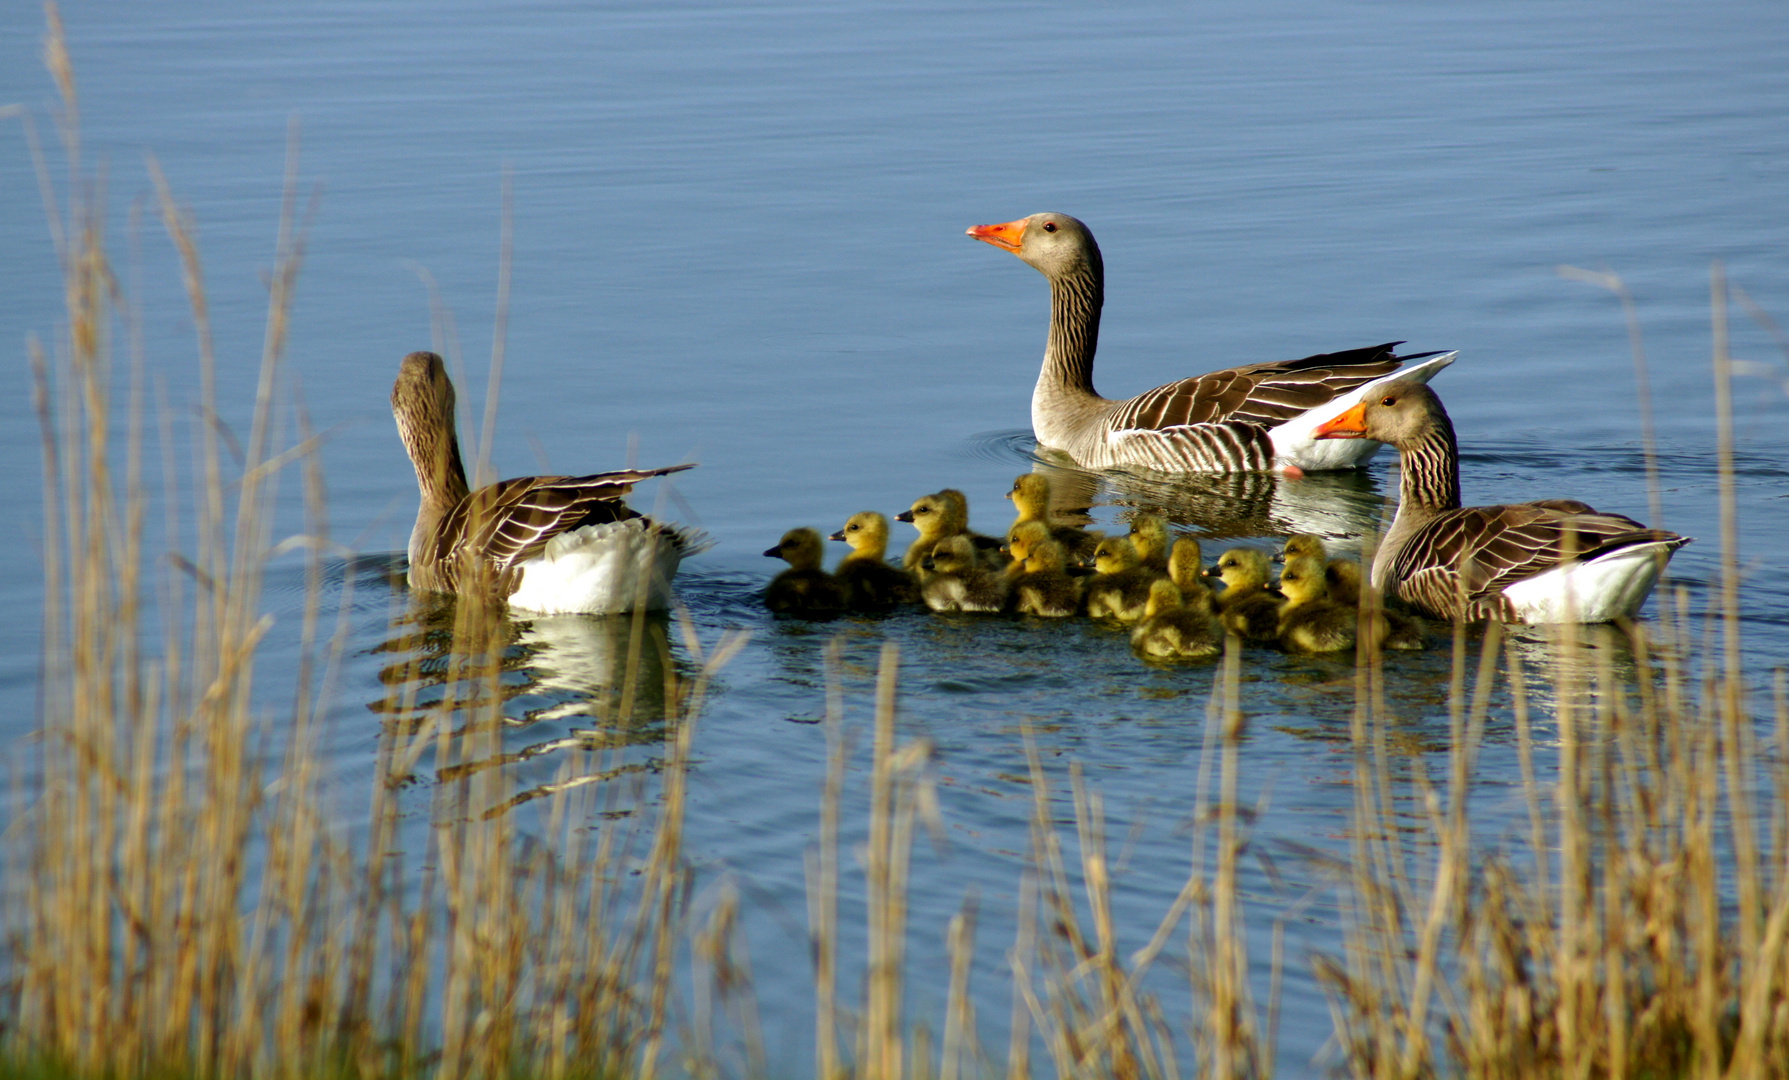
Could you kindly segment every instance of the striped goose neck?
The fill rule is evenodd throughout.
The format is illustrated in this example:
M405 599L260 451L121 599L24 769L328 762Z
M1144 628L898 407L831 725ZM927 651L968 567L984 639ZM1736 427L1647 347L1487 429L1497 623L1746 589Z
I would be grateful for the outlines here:
M451 410L444 417L431 412L428 416L408 415L400 425L403 439L416 471L422 498L422 514L436 517L444 514L468 496L469 490Z
M1097 396L1092 384L1092 373L1103 303L1103 276L1096 265L1090 269L1079 270L1051 278L1051 322L1038 390L1066 391L1076 395Z
M1401 475L1400 505L1431 512L1461 508L1457 443L1451 423L1443 413L1434 417L1435 422L1410 443L1401 445Z

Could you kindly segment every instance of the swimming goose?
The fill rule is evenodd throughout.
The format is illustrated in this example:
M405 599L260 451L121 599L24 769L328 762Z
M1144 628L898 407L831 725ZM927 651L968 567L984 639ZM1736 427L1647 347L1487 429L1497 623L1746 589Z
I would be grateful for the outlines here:
M1109 618L1125 623L1135 623L1145 616L1149 592L1152 582L1163 575L1142 566L1136 548L1129 536L1102 539L1096 550L1095 562L1096 572L1086 585L1086 603L1088 615L1095 618Z
M1027 521L1015 526L1009 548L1013 562L1007 572L1014 607L1019 613L1056 618L1073 616L1080 611L1083 592L1083 582L1067 573L1065 554L1061 544L1054 539L1047 524L1041 521Z
M1205 576L1220 578L1226 587L1216 600L1221 620L1226 629L1250 642L1272 642L1278 638L1278 608L1281 598L1269 589L1269 562L1264 552L1248 548L1233 548L1223 553L1217 564L1205 572Z
M1278 608L1277 635L1282 646L1289 652L1320 653L1340 651L1354 646L1359 615L1355 609L1330 600L1324 560L1319 556L1293 554L1287 559L1279 580L1279 589L1285 598Z
M682 558L709 546L700 532L652 520L627 507L622 499L638 481L693 468L693 463L654 469L632 469L581 476L537 476L503 480L469 492L457 438L454 389L440 355L415 351L404 358L390 398L395 419L418 480L422 500L408 546L408 580L412 588L444 592L480 592L519 608L546 613L609 613L667 607L671 581Z
M1072 563L1080 563L1091 559L1101 535L1073 525L1059 524L1054 520L1050 497L1051 485L1048 477L1040 473L1027 473L1017 477L1006 497L1013 501L1018 515L1008 532L1007 538L1010 545L1014 533L1021 524L1031 521L1041 522L1050 530L1050 536L1062 546L1066 557Z
M922 562L928 574L921 587L922 598L933 611L998 613L1007 608L1007 578L1000 572L987 568L978 557L969 536L957 534L940 539Z
M910 573L885 562L889 527L887 518L879 512L865 511L851 516L841 530L830 535L830 540L847 542L852 549L835 568L834 575L844 592L846 608L859 611L886 611L901 603L919 602L918 586Z
M921 535L908 548L903 557L903 566L923 581L926 574L923 562L941 540L961 534L969 540L972 551L984 565L997 570L1005 568L1006 560L999 550L1000 544L997 539L973 533L968 528L968 505L966 496L957 489L943 489L938 492L918 498L908 510L897 514L896 520L914 525Z
M1568 499L1473 507L1461 506L1457 445L1452 424L1438 397L1424 385L1392 382L1377 387L1371 397L1316 428L1318 439L1373 439L1394 444L1400 452L1400 499L1394 521L1379 547L1371 571L1371 583L1383 593L1439 618L1535 623L1608 621L1635 613L1651 591L1669 555L1691 539Z
M820 532L811 528L798 528L787 531L777 545L763 552L763 556L785 559L791 566L771 581L764 594L765 605L771 612L808 617L828 617L838 614L845 606L845 594L839 582L821 568L824 552Z
M1212 611L1210 594L1202 584L1188 592L1181 590L1171 579L1157 578L1151 585L1144 618L1131 632L1132 649L1143 659L1158 660L1200 659L1217 655L1222 651L1223 631Z
M1092 373L1103 300L1103 263L1098 246L1085 224L1063 213L1042 213L1002 224L973 226L966 234L1017 255L1048 278L1052 295L1051 321L1041 373L1032 397L1032 422L1039 446L1059 449L1087 468L1138 466L1168 472L1232 472L1283 469L1289 473L1363 466L1377 447L1341 449L1312 440L1312 430L1362 398L1375 383L1397 374L1426 380L1457 356L1452 352L1395 356L1397 342L1287 361L1240 366L1165 385L1128 400L1106 400L1093 389Z

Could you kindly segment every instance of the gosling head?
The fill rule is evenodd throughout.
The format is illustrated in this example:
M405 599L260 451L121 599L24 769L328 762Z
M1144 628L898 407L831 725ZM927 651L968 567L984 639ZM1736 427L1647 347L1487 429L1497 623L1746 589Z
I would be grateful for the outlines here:
M1275 557L1275 561L1288 562L1295 557L1308 556L1323 559L1328 557L1321 538L1314 534L1302 533L1288 537L1281 551Z
M1174 541L1169 557L1169 574L1173 581L1184 590L1190 589L1204 571L1200 542L1196 538L1183 537Z
M1265 586L1269 579L1269 563L1265 554L1252 548L1234 548L1224 552L1215 566L1205 572L1205 576L1220 578L1228 588L1233 589L1251 586Z
M1095 551L1095 569L1099 574L1112 574L1137 567L1140 563L1136 549L1130 537L1107 537L1101 541Z
M1006 497L1012 500L1021 520L1041 520L1046 518L1050 502L1050 482L1045 475L1038 473L1027 473L1017 477Z
M1027 560L1040 545L1049 541L1049 532L1047 526L1038 521L1026 521L1014 527L1007 546L1008 552L1016 565Z
M1323 561L1317 557L1295 555L1288 559L1280 574L1279 589L1291 604L1296 606L1327 597L1328 585Z
M785 559L794 569L806 570L818 569L823 559L823 543L817 530L810 528L798 528L787 531L778 544L762 552L765 556Z
M1324 570L1328 585L1330 599L1351 606L1359 604L1362 587L1361 570L1360 564L1352 560L1338 559L1329 562Z
M921 563L926 570L941 574L960 574L971 568L975 561L974 549L967 536L955 535L941 540Z
M916 500L909 509L898 514L896 520L914 525L923 538L941 535L947 531L949 510L945 502L936 494L922 496Z
M1166 521L1157 514L1139 513L1132 516L1130 537L1137 550L1141 561L1145 563L1162 563L1167 559L1169 548L1169 531Z
M848 543L856 554L870 553L879 558L886 549L889 528L887 519L883 514L873 511L864 511L850 517L843 528L831 535L830 539Z

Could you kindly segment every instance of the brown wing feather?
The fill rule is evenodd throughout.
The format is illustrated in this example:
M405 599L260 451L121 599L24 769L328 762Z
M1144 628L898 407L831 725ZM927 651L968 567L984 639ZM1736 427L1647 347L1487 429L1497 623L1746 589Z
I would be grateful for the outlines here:
M1511 584L1552 569L1571 558L1584 558L1633 543L1667 536L1622 515L1602 513L1577 500L1549 500L1541 502L1461 508L1441 516L1409 538L1391 569L1400 597L1438 614L1458 615L1462 593L1469 607L1496 606L1496 598Z
M1132 399L1113 417L1113 427L1145 429L1231 420L1274 426L1331 400L1338 395L1398 369L1403 360L1392 352L1401 341L1384 345L1312 356L1297 360L1239 366L1161 386Z

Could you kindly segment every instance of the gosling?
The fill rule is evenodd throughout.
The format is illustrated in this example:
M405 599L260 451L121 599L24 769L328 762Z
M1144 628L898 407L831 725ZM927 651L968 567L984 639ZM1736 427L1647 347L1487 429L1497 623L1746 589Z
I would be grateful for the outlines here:
M939 612L973 612L996 613L1006 610L1008 594L1006 576L981 564L969 537L953 534L938 541L923 563L927 576L921 586L922 597L929 608Z
M1139 557L1131 537L1107 537L1096 547L1095 562L1096 572L1086 587L1087 612L1091 617L1113 619L1123 623L1134 623L1144 618L1151 583L1160 575L1140 565Z
M1283 563L1300 556L1312 556L1322 560L1327 560L1327 551L1321 538L1314 534L1300 533L1288 537L1279 553L1274 556L1274 561Z
M1280 576L1279 588L1286 599L1279 606L1278 638L1286 651L1301 653L1330 653L1352 648L1356 642L1357 610L1330 600L1322 556L1292 554L1288 558Z
M1083 563L1091 559L1101 535L1076 526L1057 523L1052 515L1050 481L1045 474L1028 472L1017 477L1006 497L1013 501L1018 515L1008 532L1007 539L1009 546L1019 527L1028 522L1040 522L1048 528L1050 537L1062 546L1066 559L1072 563Z
M1381 609L1381 620L1376 626L1375 640L1385 649L1412 651L1427 648L1426 627L1420 618L1388 606ZM1335 559L1329 562L1325 570L1329 600L1351 608L1359 608L1361 599L1361 572L1359 564L1351 560Z
M1221 579L1226 587L1216 600L1222 623L1227 630L1250 642L1272 642L1278 639L1279 604L1281 597L1269 589L1269 566L1267 556L1260 551L1247 548L1233 548L1223 553L1216 565L1205 572L1204 577Z
M1182 537L1174 541L1168 560L1168 575L1184 596L1190 597L1195 590L1206 593L1208 598L1212 598L1212 590L1203 577L1204 570L1200 541L1193 537Z
M1140 565L1160 575L1168 573L1168 567L1170 535L1166 520L1156 514L1138 513L1132 516L1129 537L1137 551Z
M994 569L1003 569L1006 559L998 552L999 542L995 539L971 533L968 527L968 502L962 492L955 489L944 489L938 492L920 497L905 511L897 515L896 520L914 525L921 535L908 548L903 557L903 567L923 582L926 576L924 561L941 541L952 536L962 535L968 538L980 561Z
M1223 649L1223 630L1213 613L1211 595L1201 582L1185 593L1172 579L1158 578L1151 585L1144 618L1131 633L1132 649L1141 659L1159 661L1203 659L1218 655Z
M1080 612L1083 590L1082 581L1068 574L1063 546L1053 538L1046 522L1034 520L1016 525L1008 547L1013 561L1007 572L1015 608L1019 613L1051 618L1070 617Z
M879 512L865 511L851 516L841 530L831 535L830 539L848 543L852 549L835 568L834 575L843 590L844 605L849 610L865 612L886 612L901 604L919 602L918 587L911 574L886 562L889 526L887 518Z
M838 581L821 569L824 551L820 533L811 527L788 530L777 545L763 552L765 556L785 559L791 566L771 581L764 594L765 606L774 613L813 618L824 618L837 615L844 608L844 593Z

